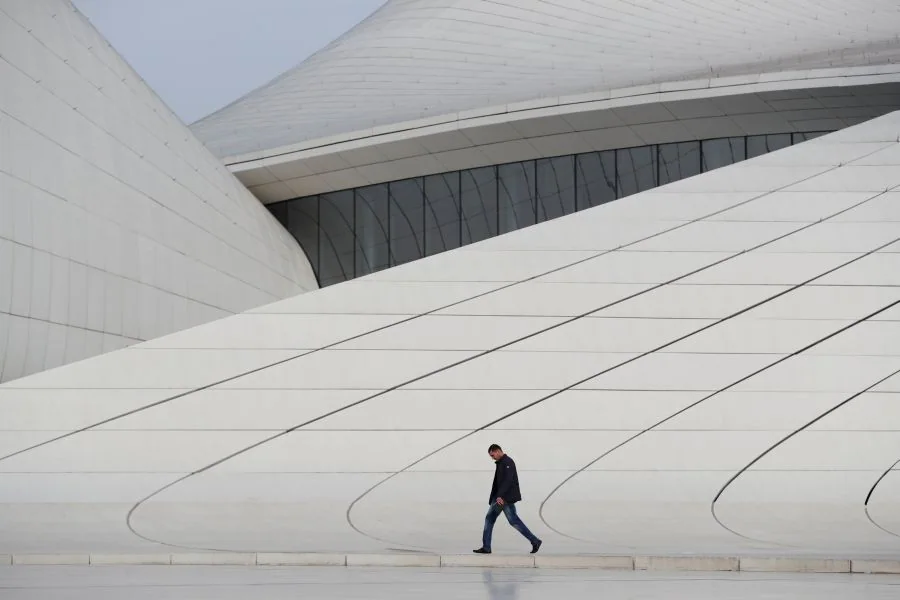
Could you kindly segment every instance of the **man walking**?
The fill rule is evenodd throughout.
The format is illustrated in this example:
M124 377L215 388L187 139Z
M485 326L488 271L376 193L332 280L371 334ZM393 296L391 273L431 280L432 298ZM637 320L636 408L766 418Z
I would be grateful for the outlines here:
M487 452L495 462L495 472L489 501L490 507L485 518L482 547L472 552L483 554L490 554L493 527L501 512L505 515L510 525L527 538L532 545L531 554L537 553L542 543L527 527L517 515L515 503L521 500L521 496L515 462L496 444L492 444Z

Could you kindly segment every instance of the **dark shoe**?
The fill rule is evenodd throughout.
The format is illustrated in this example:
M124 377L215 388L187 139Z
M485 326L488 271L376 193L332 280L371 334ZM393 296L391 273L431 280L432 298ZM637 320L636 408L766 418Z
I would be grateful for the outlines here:
M532 544L532 547L531 554L534 554L538 552L542 544L542 540L538 540L538 541Z
M491 554L491 551L492 550L488 549L483 548L483 547L472 551L475 553L480 554Z

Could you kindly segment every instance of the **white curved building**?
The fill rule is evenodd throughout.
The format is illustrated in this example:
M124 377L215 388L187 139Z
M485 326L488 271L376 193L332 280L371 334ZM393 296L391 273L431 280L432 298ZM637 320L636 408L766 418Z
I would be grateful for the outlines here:
M297 67L192 126L194 131L262 201L269 202L429 174L564 154L710 138L832 130L877 116L896 104L897 86L879 87L877 83L896 83L900 16L895 2L884 0L773 3L733 1L638 0L488 2L483 0L415 0L388 2L364 22Z
M851 4L838 0L799 0L781 4L761 1L622 0L525 0L498 2L479 0L392 0L352 30L294 68L192 126L213 151L230 163L239 157L277 154L297 144L344 134L371 134L384 128L461 113L489 113L512 104L517 110L622 96L622 90L660 91L696 88L696 82L727 84L802 80L818 69L856 69L896 63L900 57L897 38L900 15L895 1L869 0Z
M301 242L323 287L602 203L877 117L900 106L900 67L897 63L900 10L889 0L814 3L643 1L490 2L482 0L418 0L388 3L347 34L296 67L191 127L196 133Z
M900 553L900 479L892 469L900 457L900 312L900 113L555 220L1 386L0 553L73 553L86 562L88 553L155 555L151 560L254 561L258 552L363 554L417 551L429 561L477 547L492 467L485 449L497 441L518 461L524 498L518 512L545 542L546 554L705 555L746 558L780 556L893 559ZM507 553L524 550L514 531L498 528L494 550ZM197 551L226 553L222 558L181 556ZM320 555L262 560L336 560Z
M708 556L704 568L831 570L900 569L900 330L900 121L897 8L886 2L794 4L796 14L768 3L395 1L301 67L194 127L304 245L321 284L342 283L0 386L0 553L18 561L210 563L492 564L468 552L478 545L492 467L485 449L497 441L518 461L524 496L519 512L545 543L540 555L616 556L620 567L686 566L685 557ZM570 77L550 59L565 51L584 70L605 47L632 57L643 75L627 75L618 58L597 78ZM338 101L341 56L372 89L370 116ZM439 104L440 115L417 121L427 90L458 67L459 104ZM496 71L512 82L501 95L477 81L466 60L490 62L489 43L498 46ZM522 552L521 539L498 527L495 552ZM442 46L468 58L417 52L400 61L398 47ZM377 71L393 60L404 69L382 74L403 90L392 104ZM548 85L530 93L515 68ZM316 90L337 100L315 103ZM434 69L411 68L435 58Z
M300 247L245 188L203 146L69 2L13 0L0 2L0 303L0 382L128 346L318 287Z

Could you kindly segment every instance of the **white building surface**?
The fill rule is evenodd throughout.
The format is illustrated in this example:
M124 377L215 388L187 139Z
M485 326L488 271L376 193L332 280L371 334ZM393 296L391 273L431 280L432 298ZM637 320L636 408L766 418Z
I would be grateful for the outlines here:
M265 203L285 200L279 219L298 237L310 260L228 173L189 137L190 146L221 182L232 182L231 205L270 237L271 250L311 280L310 262L321 284L353 279L273 303L261 298L251 310L0 385L0 554L56 553L155 554L176 552L455 553L477 548L493 469L486 447L499 442L518 462L524 498L518 512L553 554L783 556L898 559L900 550L900 254L900 67L894 66L900 11L890 2L794 3L789 11L767 3L641 2L555 2L557 12L606 15L610 31L670 43L653 49L620 43L643 68L629 77L618 54L610 73L585 81L550 59L548 2L395 1L305 64L193 128ZM368 46L374 64L398 39L441 45L445 61L467 36L511 49L521 42L549 61L496 60L519 83L516 70L529 63L546 75L531 107L523 85L475 99L471 66L461 70L458 112L403 126L413 101L400 93L395 113L373 87L371 122L345 131L308 131L307 119L340 120L303 98L296 116L266 95L273 90L329 95L348 81L316 78ZM606 49L597 21L570 18L566 45L574 59ZM527 545L502 523L495 532L495 552L521 552ZM348 208L342 232L322 215L340 197ZM361 208L374 206L381 197L387 220L359 221ZM429 191L433 176L451 182L440 206ZM483 26L446 27L461 11ZM500 25L478 11L490 7L505 18ZM397 84L416 89L414 80L390 71ZM479 109L483 99L507 103L504 109ZM467 199L478 197L482 212L467 213ZM316 204L315 222L301 220L311 202ZM380 79L352 61L365 82ZM526 172L516 188L509 164ZM457 240L429 251L429 239ZM421 79L431 85L450 64ZM258 153L243 163L229 153ZM581 46L576 32L599 43ZM647 19L626 16L640 7Z
M308 262L297 244L258 202L204 147L72 5L62 0L3 0L0 4L0 382L106 352L212 320L317 287Z

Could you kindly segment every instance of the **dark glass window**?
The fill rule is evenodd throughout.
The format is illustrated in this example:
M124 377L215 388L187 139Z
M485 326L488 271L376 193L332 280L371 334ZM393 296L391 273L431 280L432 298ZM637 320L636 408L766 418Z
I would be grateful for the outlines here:
M356 194L355 232L356 236L356 277L388 268L389 264L388 239L388 184L380 184L357 189Z
M325 286L343 281L354 277L354 194L352 190L320 195L319 210L321 231L319 236L320 286Z
M659 185L663 185L701 173L700 141L695 141L659 145Z
M577 180L578 184L576 190L577 210L599 205L616 199L615 176L615 151L605 151L581 154L576 157Z
M741 161L745 159L745 137L733 137L708 140L702 141L703 172L726 166Z
M274 217L286 228L288 227L287 215L288 207L290 200L271 204L270 203L267 207Z
M537 191L538 209L538 221L545 221L575 212L575 184L574 155L547 159L536 160Z
M474 243L497 235L498 220L497 189L496 171L495 167L484 167L475 169L464 170L461 175L461 194L463 219L462 244Z
M499 232L504 233L516 230L531 225L535 224L535 168L534 161L526 161L518 163L506 164L498 166L499 186Z
M318 207L319 201L317 196L312 196L285 203L286 213L286 221L285 225L288 230L300 244L308 258L318 279L320 270L319 263L319 230Z
M303 246L322 287L485 239L649 189L824 135L830 132L807 132L726 138L655 145L534 160L439 174L269 204L270 211Z
M657 168L656 145L634 148L617 150L617 169L618 195L622 197L650 189L656 186Z
M799 133L792 133L792 143L795 144L810 140L825 135L830 132L803 132Z
M460 223L459 181L460 177L458 172L428 176L424 178L424 186L426 199L425 210L425 250L427 256L459 247L461 230Z
M389 183L390 205L390 233L391 265L398 265L424 257L424 229L425 225L424 196L421 177Z
M791 134L777 134L750 136L747 139L747 158L752 158L780 149L790 146L792 142Z

